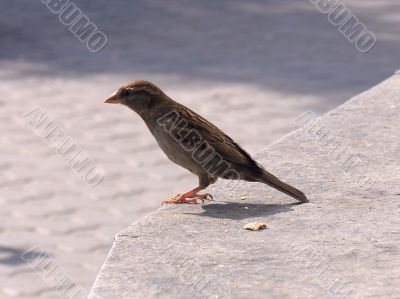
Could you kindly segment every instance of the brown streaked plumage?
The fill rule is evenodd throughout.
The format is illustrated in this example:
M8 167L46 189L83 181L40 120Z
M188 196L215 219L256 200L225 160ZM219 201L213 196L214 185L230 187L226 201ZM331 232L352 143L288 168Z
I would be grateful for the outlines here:
M211 194L198 194L198 192L213 183L219 178L232 179L239 179L254 182L264 183L302 202L308 202L304 193L284 182L268 172L261 166L242 148L232 139L214 125L193 111L168 97L162 90L152 83L144 80L139 80L122 87L109 98L105 103L119 103L125 105L139 114L155 138L161 148L170 160L197 175L199 179L199 186L190 191L163 202L172 204L179 203L195 203L199 200L205 200Z

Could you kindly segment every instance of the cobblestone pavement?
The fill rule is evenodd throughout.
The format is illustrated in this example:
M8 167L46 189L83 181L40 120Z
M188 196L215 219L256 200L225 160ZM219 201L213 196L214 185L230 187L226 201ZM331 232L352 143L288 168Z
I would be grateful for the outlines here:
M400 10L398 1L343 1L352 11L378 38L377 46L367 53L359 53L309 1L167 1L112 1L73 1L109 37L105 50L94 54L88 51L41 1L16 0L11 3L0 2L0 144L1 150L0 171L0 298L58 298L50 280L43 279L19 256L27 250L37 246L87 293L110 248L115 234L133 221L157 208L163 200L196 184L197 179L167 160L158 148L142 122L134 113L122 107L103 104L104 99L120 85L135 79L148 79L157 83L170 95L210 119L252 153L294 129L293 120L308 110L325 112L390 75L398 67ZM40 107L105 171L105 180L95 187L88 186L42 138L26 125L22 116L36 107Z

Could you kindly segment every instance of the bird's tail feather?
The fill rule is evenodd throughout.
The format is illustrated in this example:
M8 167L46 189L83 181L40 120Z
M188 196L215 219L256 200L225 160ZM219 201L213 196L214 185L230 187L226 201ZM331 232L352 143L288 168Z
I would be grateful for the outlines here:
M292 186L280 180L276 177L265 170L264 169L260 178L260 182L267 184L272 187L302 202L308 202L308 200L306 196L303 192Z

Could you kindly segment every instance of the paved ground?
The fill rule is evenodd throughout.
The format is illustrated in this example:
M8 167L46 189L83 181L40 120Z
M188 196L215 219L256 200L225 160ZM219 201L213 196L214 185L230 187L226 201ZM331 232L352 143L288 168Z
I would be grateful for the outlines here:
M103 100L120 85L131 80L140 78L154 80L170 95L198 111L231 135L249 151L254 152L294 129L293 120L307 110L325 112L390 75L398 66L397 61L400 51L399 2L394 0L376 1L348 0L344 1L378 38L377 46L366 54L359 53L318 10L307 1L190 1L112 1L74 1L109 38L107 47L98 54L90 53L40 1L20 0L0 4L0 145L1 149L0 212L0 298L56 298L56 294L20 257L21 253L38 245L84 289L88 291L112 243L114 234L134 221L158 207L162 200L197 183L196 179L169 162L162 154L138 117L123 107L104 105ZM39 105L84 151L107 171L105 180L95 188L89 187L68 167L60 156L29 128L25 127L21 117Z

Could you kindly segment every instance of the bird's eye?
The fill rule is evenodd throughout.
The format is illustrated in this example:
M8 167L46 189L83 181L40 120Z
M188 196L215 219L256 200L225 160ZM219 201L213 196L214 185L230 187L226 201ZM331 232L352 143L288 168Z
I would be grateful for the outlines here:
M132 95L133 94L133 90L131 89L125 89L121 92L121 96L123 97L127 97Z

